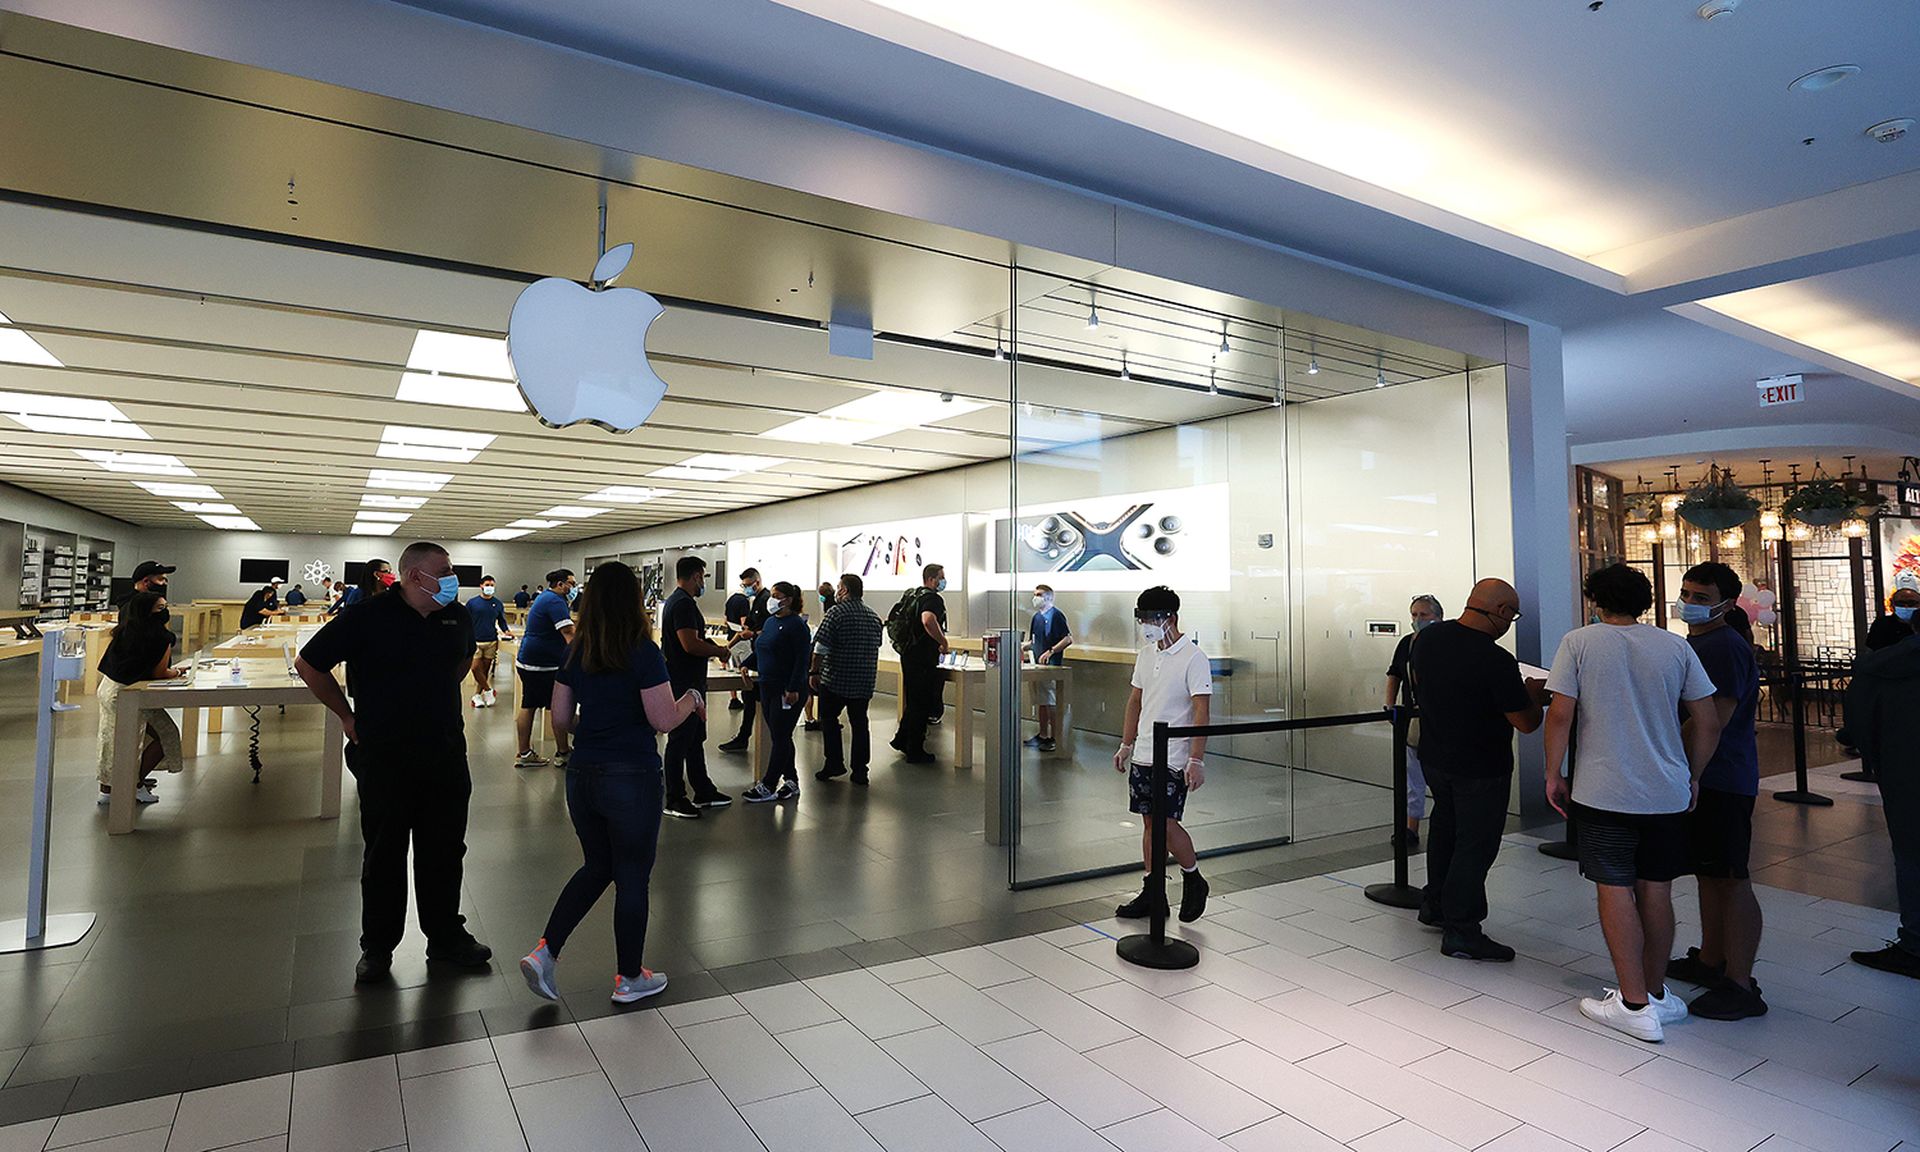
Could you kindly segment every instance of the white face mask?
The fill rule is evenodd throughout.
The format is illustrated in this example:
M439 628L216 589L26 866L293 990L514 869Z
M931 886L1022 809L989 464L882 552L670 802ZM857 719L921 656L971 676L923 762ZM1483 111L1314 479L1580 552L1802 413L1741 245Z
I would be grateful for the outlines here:
M480 590L482 596L486 598L493 598L496 588L492 585L483 585Z
M1144 641L1148 644L1157 646L1165 639L1166 629L1164 625L1153 623L1142 623L1140 627L1140 633Z

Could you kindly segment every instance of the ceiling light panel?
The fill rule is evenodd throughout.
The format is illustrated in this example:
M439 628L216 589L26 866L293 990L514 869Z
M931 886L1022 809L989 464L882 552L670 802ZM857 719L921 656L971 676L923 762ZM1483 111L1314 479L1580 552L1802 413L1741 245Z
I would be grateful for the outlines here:
M426 498L417 496L405 496L375 493L368 493L360 496L360 506L364 508L417 509L426 504Z
M529 534L533 530L527 529L497 528L475 535L471 539L478 541L498 541L515 539Z
M0 327L0 362L53 367L65 367L62 363L26 332L13 327ZM0 314L0 325L8 325L12 323L5 314Z
M210 485L166 482L142 481L134 481L135 485L153 495L171 500L224 500L223 496Z
M365 536L392 536L400 525L394 523L378 522L362 520L355 520L350 528L350 534Z
M408 372L403 374L395 399L406 402L519 413L525 413L528 409L517 385L509 381L496 381Z
M0 392L0 412L33 431L57 434L89 435L118 438L147 440L152 438L113 404L104 400L13 392Z
M548 529L561 526L569 522L563 519L537 519L527 518L511 522L507 527L532 531Z
M514 379L505 339L460 334L423 329L417 332L406 366L411 371L449 374L509 381Z
M88 449L73 449L74 454L110 472L141 475L192 477L196 474L175 456L163 454L124 452Z
M673 465L653 471L650 475L663 478L702 481L724 481L746 473L760 471L786 463L786 459L742 454L707 453L694 456Z
M217 502L174 501L175 506L189 513L236 516L241 514L240 509L231 503Z
M584 519L594 517L609 511L609 509L577 505L559 505L546 509L536 515L541 517L565 520Z
M632 486L609 486L583 496L583 500L596 502L630 504L639 504L672 495L670 491L652 488Z
M762 433L765 438L817 444L853 444L973 412L989 406L983 402L954 397L944 400L940 394L884 389Z
M202 515L198 517L216 529L236 531L260 531L259 526L249 517L242 515Z
M360 521L402 523L410 519L411 513L406 512L371 510L362 510L355 513L355 518Z
M437 492L453 479L452 474L445 474L376 468L369 471L366 486L370 488L422 492Z
M410 426L386 425L377 452L380 457L423 460L447 463L469 463L496 439L495 435Z

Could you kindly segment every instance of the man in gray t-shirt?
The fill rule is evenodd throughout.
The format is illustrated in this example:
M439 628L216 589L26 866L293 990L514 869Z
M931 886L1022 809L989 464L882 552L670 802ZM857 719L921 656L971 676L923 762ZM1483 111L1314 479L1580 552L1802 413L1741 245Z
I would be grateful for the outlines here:
M1675 933L1670 881L1689 871L1686 816L1697 796L1701 776L1718 742L1721 722L1712 702L1714 686L1685 638L1637 622L1653 601L1647 576L1620 563L1589 575L1585 591L1601 620L1564 636L1545 686L1553 696L1546 722L1546 794L1556 809L1574 816L1582 875L1595 883L1601 922L1620 987L1579 1003L1583 1015L1642 1041L1659 1042L1664 1025L1686 1017L1686 1004L1665 989L1665 967ZM1578 749L1571 785L1561 769L1577 725ZM1683 707L1690 721L1683 735L1679 719Z

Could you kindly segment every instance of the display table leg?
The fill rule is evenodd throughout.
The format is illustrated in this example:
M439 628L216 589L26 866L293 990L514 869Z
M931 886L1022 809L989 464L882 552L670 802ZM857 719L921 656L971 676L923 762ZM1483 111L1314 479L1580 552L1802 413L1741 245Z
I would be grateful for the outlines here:
M222 734L224 730L224 716L226 709L221 706L213 706L206 710L207 716L206 731L210 736Z
M755 713L755 721L749 739L749 759L754 783L762 779L768 766L770 754L770 737L767 721L768 702L763 693Z
M108 811L108 832L113 835L129 834L134 830L135 790L138 784L140 747L140 712L137 693L121 693L118 699L115 716L114 754L111 769L111 793Z
M1056 753L1071 761L1076 757L1075 733L1072 710L1072 679L1070 670L1062 668L1058 677L1057 705L1055 709Z
M182 751L184 759L194 759L200 754L202 709L195 707L182 708L180 725L182 732Z
M973 732L973 709L969 688L971 676L964 672L954 672L953 677L957 718L954 731L955 741L955 767L962 769L971 769L974 765Z

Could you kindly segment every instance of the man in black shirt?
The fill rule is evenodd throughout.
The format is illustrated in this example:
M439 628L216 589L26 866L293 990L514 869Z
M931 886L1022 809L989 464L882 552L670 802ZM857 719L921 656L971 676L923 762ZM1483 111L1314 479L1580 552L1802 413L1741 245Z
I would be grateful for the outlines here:
M942 709L943 682L938 668L939 657L950 649L946 634L947 610L940 594L947 587L942 564L927 564L923 570L923 585L906 593L893 611L909 613L910 642L903 647L895 645L900 663L900 685L903 708L901 721L891 744L908 763L932 763L935 758L924 746L928 724Z
M1542 724L1543 682L1522 680L1515 657L1496 643L1520 616L1518 593L1505 580L1489 579L1475 583L1460 618L1427 626L1411 649L1409 670L1419 703L1421 730L1420 756L1434 800L1429 833L1427 885L1419 915L1421 922L1442 927L1442 952L1461 959L1512 961L1514 950L1487 937L1481 927L1487 913L1485 879L1498 854L1513 778L1512 732L1532 733Z
M744 584L726 598L723 610L725 620L729 627L729 644L738 642L746 628L746 620L753 607L754 599L749 593L748 589ZM732 693L728 709L738 711L745 707L740 692Z
M750 643L764 628L771 614L769 608L769 590L756 569L749 567L740 574L742 595L748 599L748 607L731 641L736 644L744 640ZM743 714L741 726L733 738L719 747L728 752L748 752L756 713L757 693L750 689L742 692ZM750 668L755 666L750 655L743 667Z
M295 668L319 701L341 718L348 742L345 760L357 783L363 839L361 959L356 969L357 982L371 982L388 974L393 950L404 936L407 899L407 858L411 841L420 927L428 939L427 958L463 967L487 966L492 952L466 931L459 907L471 782L463 727L462 684L475 648L470 614L458 600L458 581L445 548L423 541L409 546L400 558L398 581L388 590L335 617L303 648ZM356 696L350 705L331 671L345 661Z
M676 562L676 590L667 598L662 611L661 644L675 698L691 690L706 692L709 661L727 658L729 650L705 638L706 621L696 602L706 589L706 562L698 557L685 555ZM691 715L668 734L664 762L666 815L682 818L699 818L701 809L727 807L732 799L714 787L705 766L706 721L702 715ZM693 795L689 798L686 785L691 782Z

